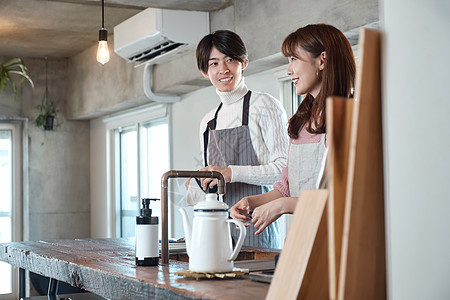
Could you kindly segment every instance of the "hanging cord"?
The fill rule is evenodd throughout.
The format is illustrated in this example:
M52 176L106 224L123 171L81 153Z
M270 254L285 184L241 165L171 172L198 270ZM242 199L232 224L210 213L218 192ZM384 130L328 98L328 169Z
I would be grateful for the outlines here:
M46 79L45 92L41 102L42 107L45 105L43 104L47 102L48 94L48 58L49 57L45 56L46 68Z
M45 59L46 63L46 92L48 88L48 58L46 55Z
M102 30L104 27L104 0L102 0Z

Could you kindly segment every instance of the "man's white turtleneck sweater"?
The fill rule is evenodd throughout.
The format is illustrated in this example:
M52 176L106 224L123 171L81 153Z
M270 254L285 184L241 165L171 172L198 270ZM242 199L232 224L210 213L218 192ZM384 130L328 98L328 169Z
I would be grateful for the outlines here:
M280 102L275 98L269 94L252 90L249 107L249 128L252 144L260 165L254 166L244 166L230 165L232 172L231 182L241 182L258 185L271 185L280 180L282 168L286 166L288 146L287 121L286 113ZM217 121L216 130L232 128L242 126L242 121L243 99L248 90L243 77L240 83L232 92L220 92L216 90L223 104L218 114ZM201 121L200 126L200 142L203 153L203 134L207 126L207 122L213 119L217 108L213 108Z

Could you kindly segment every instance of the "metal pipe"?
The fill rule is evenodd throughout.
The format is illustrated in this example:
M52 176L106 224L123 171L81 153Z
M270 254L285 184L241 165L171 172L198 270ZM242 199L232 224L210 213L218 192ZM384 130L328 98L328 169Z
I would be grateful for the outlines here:
M199 178L214 178L218 179L218 194L225 194L225 180L223 176L220 172L214 171L182 171L170 170L163 174L161 180L161 223L162 227L161 248L161 260L162 264L168 264L169 260L168 249L168 180L171 178L188 178L192 177Z
M56 299L56 296L58 291L59 281L53 278L50 278L49 281L48 291L47 294L49 299Z
M26 296L26 278L25 269L21 268L19 268L19 299L25 298Z

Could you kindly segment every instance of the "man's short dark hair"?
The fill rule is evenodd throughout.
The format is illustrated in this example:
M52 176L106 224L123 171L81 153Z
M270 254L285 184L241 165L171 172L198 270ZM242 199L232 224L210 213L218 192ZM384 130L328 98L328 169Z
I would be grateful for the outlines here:
M242 63L246 60L248 56L246 48L241 38L235 33L231 31L227 30L218 30L214 32L203 37L197 46L196 55L198 69L204 73L208 72L210 54L214 46L218 51L219 51L229 57Z

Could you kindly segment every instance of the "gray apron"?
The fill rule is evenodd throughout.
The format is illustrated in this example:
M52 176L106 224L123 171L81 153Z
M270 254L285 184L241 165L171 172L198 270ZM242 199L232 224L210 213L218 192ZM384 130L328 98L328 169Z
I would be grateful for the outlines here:
M218 113L222 106L222 102L216 111L214 118L208 122L207 127L204 133L204 156L205 166L210 165L214 165L222 167L227 167L230 165L238 165L242 166L249 165L259 165L258 160L251 141L250 131L248 126L249 116L249 104L251 92L249 90L244 97L243 105L242 126L226 129L216 130L216 122ZM279 248L279 230L277 221L275 221L257 236L253 233L257 230L253 226L247 227L247 233L243 245L249 246L269 248ZM226 186L226 192L224 196L224 201L231 207L244 197L264 193L270 190L268 187L238 182L234 183L228 183ZM239 233L235 226L231 226L231 233L234 241L238 241ZM209 154L209 164L207 160L207 151Z
M301 190L310 190L317 189L317 183L322 167L323 160L326 153L325 134L321 134L321 137L319 143L303 144L291 144L289 151L288 174L290 197L298 197Z

